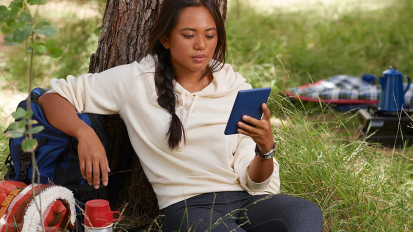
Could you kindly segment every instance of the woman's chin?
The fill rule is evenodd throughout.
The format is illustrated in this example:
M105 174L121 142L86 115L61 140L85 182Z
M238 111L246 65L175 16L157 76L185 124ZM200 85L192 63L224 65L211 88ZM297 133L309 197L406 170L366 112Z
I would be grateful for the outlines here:
M205 70L208 64L206 63L207 64L202 64L190 65L192 66L188 69L194 72L200 72Z

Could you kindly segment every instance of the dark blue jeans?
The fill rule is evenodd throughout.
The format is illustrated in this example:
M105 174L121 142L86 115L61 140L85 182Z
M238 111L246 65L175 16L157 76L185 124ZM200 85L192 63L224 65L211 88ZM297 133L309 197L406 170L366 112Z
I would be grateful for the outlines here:
M307 200L286 195L260 195L252 196L244 191L237 191L233 192L227 192L207 193L195 196L167 207L161 210L162 217L162 232L168 232L177 231L184 232L188 231L195 232L213 231L220 232L226 232L230 231L241 232L243 231L254 232L286 231L293 232L303 231L308 232L318 232L322 231L322 214L320 208L314 203Z

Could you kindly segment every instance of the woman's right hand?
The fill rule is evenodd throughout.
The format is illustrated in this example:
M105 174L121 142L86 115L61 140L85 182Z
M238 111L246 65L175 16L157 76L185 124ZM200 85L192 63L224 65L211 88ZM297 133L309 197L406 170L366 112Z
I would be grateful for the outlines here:
M102 175L102 182L105 187L108 183L108 172L110 172L109 166L105 150L99 138L94 130L90 127L82 128L82 131L78 132L76 137L78 141L78 150L80 170L83 177L88 180L89 186L93 184L95 189L98 189L100 184L100 172Z
M98 189L100 180L100 172L102 175L102 183L106 186L108 182L108 172L110 172L105 150L99 138L94 130L79 118L75 109L71 103L59 95L54 93L49 93L39 97L38 101L44 111L46 118L50 124L59 130L72 137L76 137L79 143L78 146L78 150L80 166L80 170L83 178L87 179L88 183Z

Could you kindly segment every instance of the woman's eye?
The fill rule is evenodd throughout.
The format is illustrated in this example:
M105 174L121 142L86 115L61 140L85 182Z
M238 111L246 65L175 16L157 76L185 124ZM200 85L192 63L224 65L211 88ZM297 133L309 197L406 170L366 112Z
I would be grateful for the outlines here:
M206 35L205 37L208 39L213 39L215 36Z
M183 35L184 38L193 38L195 36L191 35Z

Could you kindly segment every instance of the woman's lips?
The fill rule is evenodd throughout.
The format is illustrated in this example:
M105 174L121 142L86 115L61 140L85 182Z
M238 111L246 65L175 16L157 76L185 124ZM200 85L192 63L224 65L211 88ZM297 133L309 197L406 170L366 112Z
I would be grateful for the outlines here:
M192 57L193 61L194 61L198 63L202 63L204 60L205 62L205 60L207 56L205 55L196 55L198 56L194 56Z

